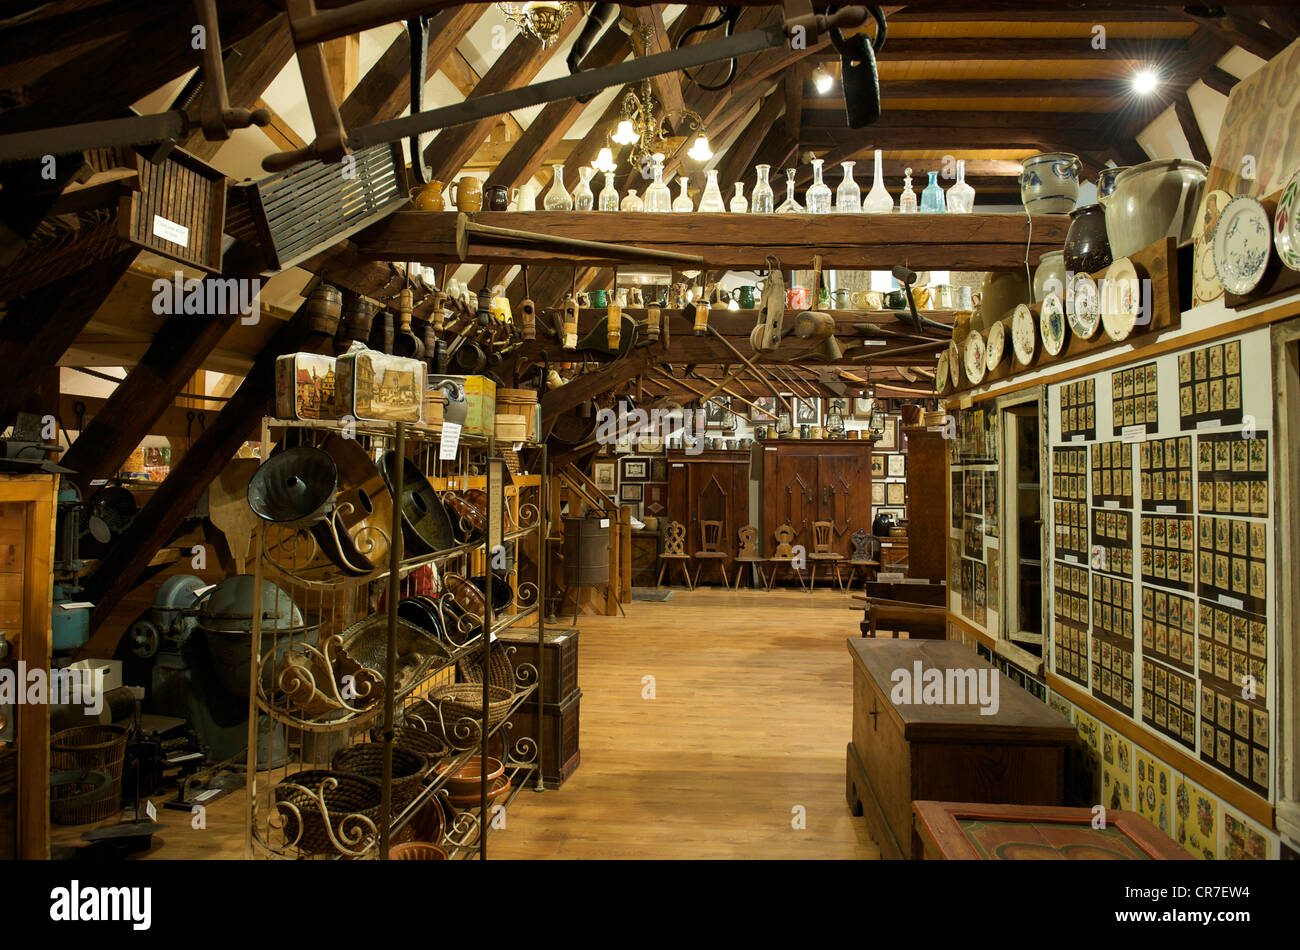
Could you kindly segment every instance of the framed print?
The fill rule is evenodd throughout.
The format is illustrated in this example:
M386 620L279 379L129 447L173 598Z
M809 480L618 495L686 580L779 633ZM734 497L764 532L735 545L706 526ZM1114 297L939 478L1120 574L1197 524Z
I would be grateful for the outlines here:
M898 451L898 434L899 418L895 416L885 416L883 422L883 428L880 437L873 445L873 451L884 453Z
M886 507L881 509L876 513L890 514L894 515L895 519L900 522L906 520L906 511L905 507Z
M616 489L616 462L603 462L597 461L593 467L593 480L602 492L612 495Z
M857 397L852 400L852 413L854 418L858 420L869 420L874 407L874 397Z
M736 426L735 414L731 410L731 398L727 396L714 396L708 400L704 407L705 413L706 426L710 428L721 428L727 430L733 430Z
M890 477L906 477L906 456L902 454L887 455L887 475Z
M649 479L649 472L650 460L642 458L628 458L621 460L621 481L645 481Z
M753 399L753 405L750 409L750 421L759 424L770 424L776 421L777 398L773 396L763 396Z
M878 506L886 504L885 483L880 481L873 480L871 484L871 502L873 506Z
M666 482L668 478L667 458L659 457L650 460L650 480L656 482Z
M625 483L620 486L620 501L632 503L641 502L643 499L643 485L640 483Z
M795 398L791 397L795 412L794 424L799 425L805 424L817 425L819 421L820 400L816 397Z
M873 480L884 478L886 470L885 455L871 455L870 473Z
M906 499L906 487L905 483L899 482L890 482L886 484L886 500L888 505L905 505Z
M645 483L643 494L643 515L661 517L666 516L668 511L667 496L668 488L667 484Z
M643 436L636 443L637 451L642 454L655 454L663 451L663 439L659 436Z

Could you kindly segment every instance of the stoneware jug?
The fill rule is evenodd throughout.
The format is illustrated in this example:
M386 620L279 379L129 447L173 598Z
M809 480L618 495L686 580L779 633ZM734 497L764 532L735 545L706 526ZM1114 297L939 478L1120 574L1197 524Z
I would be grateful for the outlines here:
M1107 237L1105 212L1100 204L1091 204L1075 209L1071 214L1071 222L1064 245L1064 265L1067 271L1078 273L1095 273L1109 266L1113 262Z
M1054 251L1043 254L1033 276L1034 302L1042 302L1048 292L1055 291L1064 301L1064 294L1067 281L1067 270L1064 258L1065 251Z
M1111 253L1117 258L1130 256L1164 237L1174 237L1179 245L1192 240L1197 213L1206 182L1206 166L1198 162L1180 159L1149 162L1128 168L1116 176L1114 190L1105 203L1105 221Z
M1078 157L1070 153L1051 152L1035 155L1023 160L1020 181L1022 201L1026 209L1032 214L1065 214L1073 209L1078 193L1078 175L1081 166Z
M416 209L424 211L445 211L445 201L443 195L443 183L439 181L431 181L426 184L414 187L410 191L410 197L413 205Z
M457 210L464 212L477 212L482 210L483 204L482 182L477 178L468 175L462 177L451 186L451 196Z
M537 190L530 180L523 185L518 190L516 202L516 209L521 212L526 211L536 211L536 206Z

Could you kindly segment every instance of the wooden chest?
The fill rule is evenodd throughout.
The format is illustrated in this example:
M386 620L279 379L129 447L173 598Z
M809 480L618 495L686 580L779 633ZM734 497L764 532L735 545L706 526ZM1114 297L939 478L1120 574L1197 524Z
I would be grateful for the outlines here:
M578 630L547 630L544 642L545 666L543 670L543 701L548 704L560 704L578 692ZM537 665L537 633L523 629L512 629L500 634L498 642L507 647L514 647L514 652L510 654L511 663L517 669L520 664Z
M907 573L909 562L909 542L907 538L881 538L880 543L880 565L878 573Z
M846 793L852 814L863 814L884 858L919 858L923 851L913 828L912 801L929 800L1059 806L1064 803L1065 750L1075 738L1074 728L1059 714L1007 678L971 650L954 641L862 640L847 641L854 667L853 740L847 748ZM951 688L941 697L948 702L927 703L923 689L911 690L912 680L928 683L932 669L943 673L943 682L955 685L960 671L968 684L971 671L986 684L985 696L997 699L982 706L977 697L955 695ZM899 695L906 701L895 703L890 695Z
M560 787L576 770L580 762L579 731L581 691L577 691L560 704L544 704L542 714L542 771L544 786L550 788ZM509 740L517 751L520 737L538 737L536 703L526 702L508 720Z

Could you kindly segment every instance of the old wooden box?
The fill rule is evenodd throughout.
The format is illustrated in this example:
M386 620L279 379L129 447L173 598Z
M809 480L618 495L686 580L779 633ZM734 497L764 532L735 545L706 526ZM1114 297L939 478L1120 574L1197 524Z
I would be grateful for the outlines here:
M341 415L338 396L336 357L309 353L294 353L281 355L276 361L276 416L281 419L318 420L337 419Z
M118 220L120 236L135 245L211 273L221 273L227 200L227 179L223 174L197 158L175 148L160 164L135 158L139 176L139 189L122 197Z
M545 787L560 787L573 773L580 763L579 730L581 691L576 691L560 704L544 703L542 714L542 774ZM526 702L508 720L508 738L512 749L518 751L521 737L538 737L537 706L532 702Z
M360 421L421 422L424 402L426 365L423 361L395 356L372 350L360 349L337 358L337 373L340 411Z
M1075 728L1058 713L1029 694L965 646L954 641L856 640L847 641L854 668L854 700L852 740L847 749L846 793L852 813L865 815L869 831L885 858L919 858L923 852L913 827L911 803L917 800L984 802L1058 806L1064 804L1065 748L1075 740ZM995 713L983 716L980 702L929 704L921 702L895 704L891 698L900 669L914 678L919 662L921 671L974 671L977 676L995 677L997 704Z
M578 691L578 660L579 636L577 630L555 631L547 630L544 641L543 700L549 704L559 704ZM537 633L524 629L506 630L499 637L499 643L508 648L514 648L509 658L516 669L522 664L537 666Z

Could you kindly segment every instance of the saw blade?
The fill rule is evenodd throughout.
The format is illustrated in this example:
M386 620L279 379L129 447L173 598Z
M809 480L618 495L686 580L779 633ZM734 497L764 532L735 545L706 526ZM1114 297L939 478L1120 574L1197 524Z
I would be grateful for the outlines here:
M158 114L126 117L10 134L0 136L0 163L12 163L27 160L40 160L47 156L73 154L105 147L149 145L171 140L178 141L189 129L189 118L183 111L170 111Z

